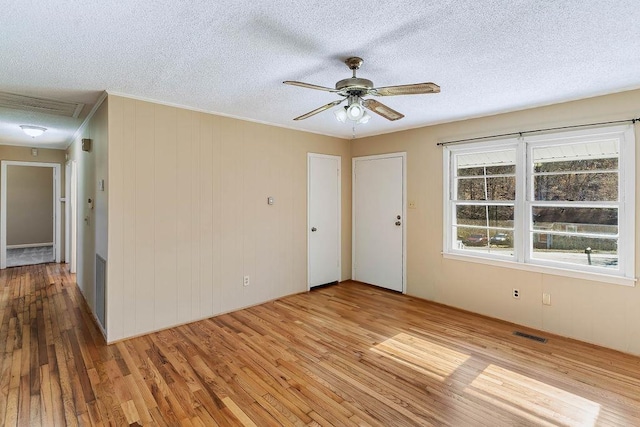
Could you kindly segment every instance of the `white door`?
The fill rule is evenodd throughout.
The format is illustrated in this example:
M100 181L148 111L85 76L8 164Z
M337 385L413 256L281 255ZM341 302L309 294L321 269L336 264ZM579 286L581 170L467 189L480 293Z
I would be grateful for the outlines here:
M404 293L404 240L405 218L404 194L405 190L404 177L405 153L353 158L353 276L355 280Z
M308 278L309 288L328 283L339 281L341 274L340 260L341 256L340 241L341 197L340 182L340 169L341 157L309 153L308 158Z

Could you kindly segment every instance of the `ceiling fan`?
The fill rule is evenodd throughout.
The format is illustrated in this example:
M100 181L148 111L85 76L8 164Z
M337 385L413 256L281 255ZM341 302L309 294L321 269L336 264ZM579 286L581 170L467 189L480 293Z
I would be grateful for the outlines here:
M371 80L357 77L356 72L363 63L363 59L358 57L346 58L345 63L353 73L352 77L338 81L335 85L335 89L327 87L296 81L283 81L284 84L336 93L344 98L332 102L293 119L302 120L347 101L347 106L335 111L336 117L339 121L344 122L348 119L358 123L366 123L370 118L365 109L373 112L391 121L402 119L404 115L373 99L362 99L366 95L384 96L439 93L441 88L436 83L422 83L375 88Z

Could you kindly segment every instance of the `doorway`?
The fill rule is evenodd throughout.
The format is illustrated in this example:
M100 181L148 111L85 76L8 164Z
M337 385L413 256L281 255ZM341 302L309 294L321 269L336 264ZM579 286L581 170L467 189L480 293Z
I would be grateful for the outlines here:
M406 232L406 173L406 153L395 153L382 155L353 158L353 263L352 276L355 280L400 292L405 292L406 270L405 250Z
M4 269L10 266L26 265L45 262L60 262L60 218L61 214L59 201L60 193L60 165L52 163L1 161L0 244L0 268ZM8 265L7 260L8 251L10 256Z
M307 233L308 251L308 288L340 281L341 276L341 174L340 169L341 157L337 156L308 153L308 229Z

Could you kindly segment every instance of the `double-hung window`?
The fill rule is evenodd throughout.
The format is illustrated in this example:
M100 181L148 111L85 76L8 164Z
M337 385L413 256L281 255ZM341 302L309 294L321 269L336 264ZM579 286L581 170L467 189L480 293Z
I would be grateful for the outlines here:
M445 187L445 255L464 256L510 262L518 268L539 270L552 269L557 273L576 272L633 279L634 275L634 245L635 155L633 130L631 126L611 127L446 146L444 151Z

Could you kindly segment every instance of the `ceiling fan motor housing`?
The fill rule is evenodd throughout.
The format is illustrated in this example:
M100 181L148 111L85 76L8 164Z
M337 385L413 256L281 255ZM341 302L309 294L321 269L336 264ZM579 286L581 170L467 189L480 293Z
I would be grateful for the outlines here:
M355 95L355 93L351 93L354 91L363 92L358 94L359 95L366 94L366 92L374 87L372 81L364 78L353 77L338 81L335 86L336 89L340 91L345 91Z

